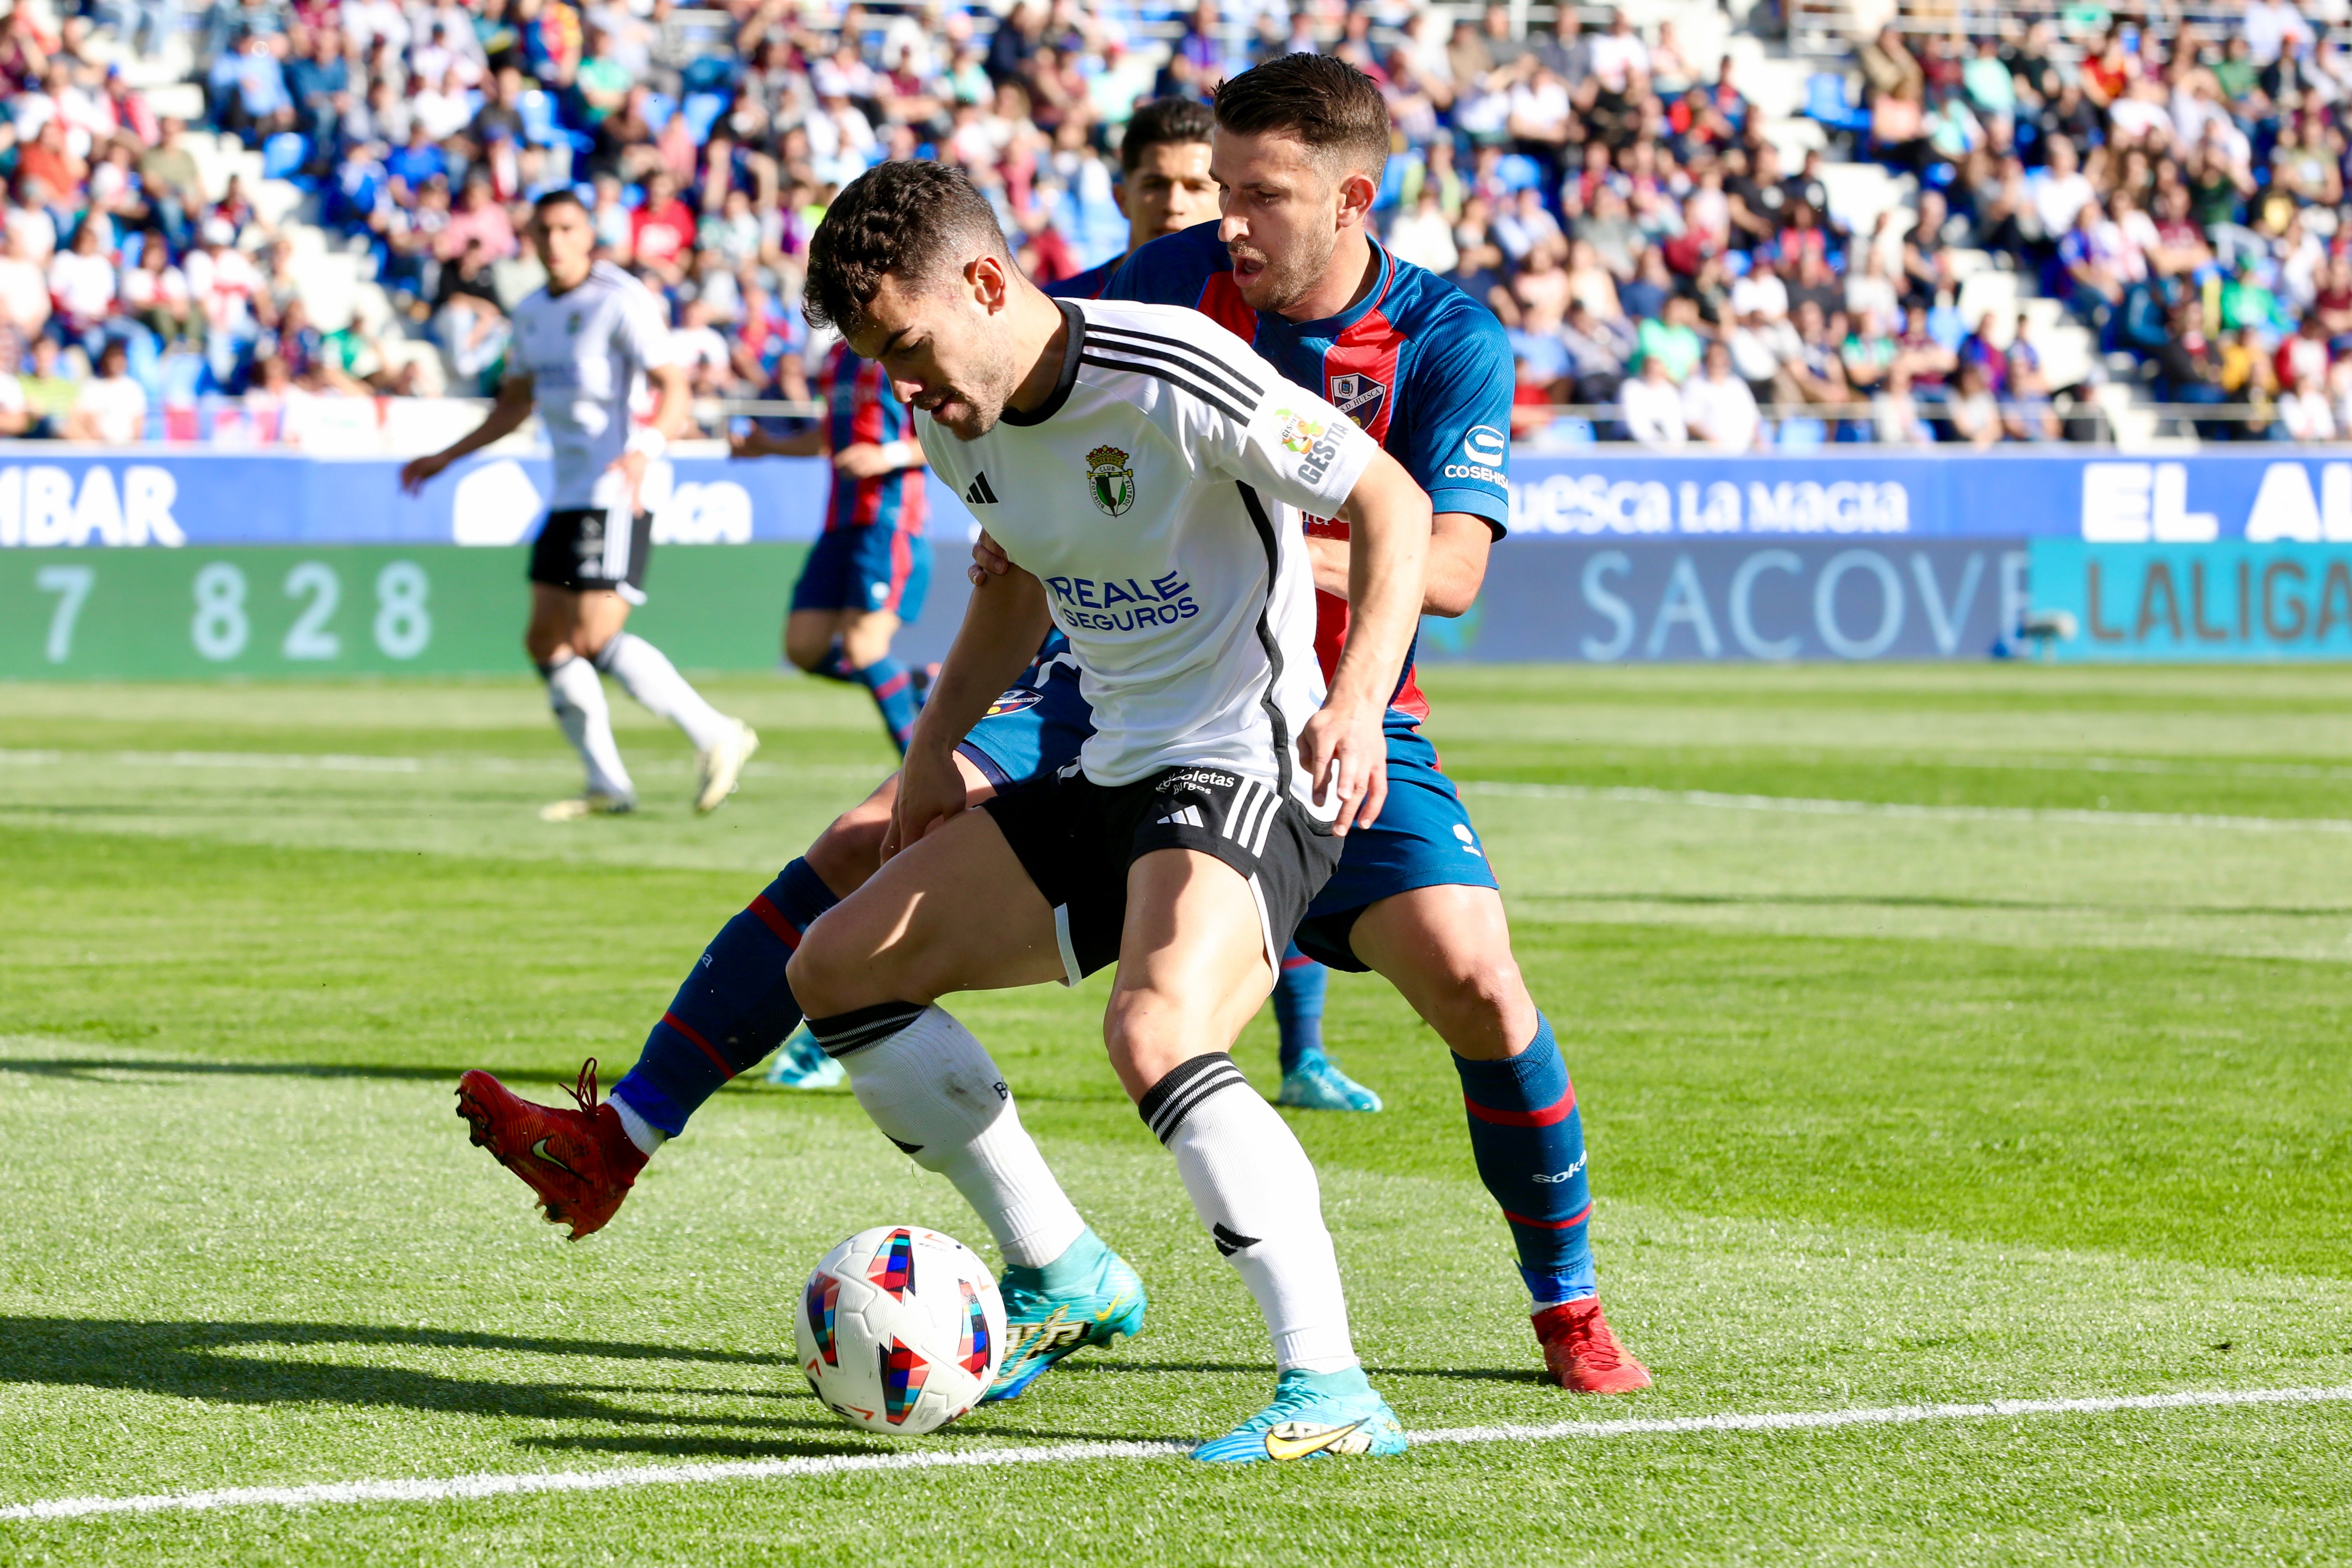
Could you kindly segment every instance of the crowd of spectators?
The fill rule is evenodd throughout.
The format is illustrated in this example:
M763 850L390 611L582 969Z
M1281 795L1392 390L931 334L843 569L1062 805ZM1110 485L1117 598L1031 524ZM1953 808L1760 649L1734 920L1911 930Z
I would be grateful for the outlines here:
M1792 173L1752 126L1727 63L1695 89L1679 58L1655 47L1633 126L1615 118L1606 88L1576 103L1584 132L1553 205L1524 189L1464 209L1449 238L1522 343L1523 437L1559 429L1548 405L1617 401L1623 432L1649 445L1742 450L1775 438L1754 404L1779 405L1781 445L1848 438L1907 445L2107 438L2105 424L2050 380L2042 343L2022 314L1960 309L1968 266L2015 272L2025 293L2053 297L2091 342L2076 381L2133 381L2209 438L2331 439L2352 431L2352 212L2345 204L2352 58L2286 0L2251 0L2224 28L2084 10L2070 39L2052 21L2015 22L1981 36L1885 29L1859 47L1860 101L1818 91L1809 112L1856 158L1915 178L1916 207L1884 212L1855 233L1832 210L1817 152Z
M878 160L925 155L961 163L990 195L1032 274L1050 281L1118 253L1126 233L1112 196L1119 128L1142 99L1196 96L1268 54L1311 48L1344 57L1381 83L1397 134L1375 221L1395 253L1450 277L1503 320L1519 363L1515 434L1537 441L1616 436L1731 450L1820 439L1996 443L2092 432L2050 384L2034 332L2009 311L1960 319L1961 257L1983 252L2056 298L2097 340L2094 374L2138 374L2158 400L2209 409L2208 435L2329 437L2352 423L2352 210L2344 205L2352 60L2284 0L2253 0L2226 34L2117 18L2068 37L2046 22L1980 37L1884 32L1859 46L1860 102L1820 113L1843 153L1916 175L1918 199L1854 233L1838 220L1817 151L1789 168L1726 60L1693 61L1667 22L1645 37L1622 15L1589 26L1573 9L1526 37L1501 4L1467 21L1408 0L1262 0L1157 13L1075 0L1017 0L1004 16L921 0L890 10L821 0L733 0L683 15L667 0L222 0L189 13L164 0L104 0L58 21L37 0L14 0L0 38L11 93L0 136L8 199L0 266L0 433L81 434L136 427L148 406L216 394L274 411L311 396L488 391L502 370L512 300L536 279L520 237L531 198L563 185L585 192L605 253L664 296L705 395L802 399L815 351L797 309L801 256L833 192ZM179 27L199 60L207 123L307 190L333 245L369 252L395 318L324 331L309 317L298 251L235 178L215 200L176 121L157 116L110 60L159 47Z

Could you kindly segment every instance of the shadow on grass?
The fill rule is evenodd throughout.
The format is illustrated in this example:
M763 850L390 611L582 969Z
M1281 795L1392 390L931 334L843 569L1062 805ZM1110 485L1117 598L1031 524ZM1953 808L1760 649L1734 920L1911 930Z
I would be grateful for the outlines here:
M824 1427L831 1423L768 1416L710 1416L632 1408L594 1397L574 1382L540 1383L457 1376L404 1368L271 1358L259 1347L390 1346L487 1351L655 1363L786 1367L791 1358L782 1354L369 1325L310 1322L136 1321L0 1315L0 1384L104 1388L246 1405L320 1404L625 1424L719 1425L755 1428ZM707 1391L689 1387L615 1392L698 1396Z
M151 1060L99 1058L0 1058L0 1073L101 1081L116 1081L101 1075L138 1074L295 1078L321 1080L359 1079L411 1081L446 1081L453 1092L465 1068L455 1066L362 1063L341 1064L256 1061ZM544 1068L501 1068L489 1069L504 1082L528 1085L536 1079L555 1085L557 1077Z
M1212 1374L1244 1374L1271 1380L1271 1367L1265 1363L1183 1363L1153 1362L1110 1358L1090 1358L1068 1363L1071 1371L1090 1373ZM1366 1363L1365 1371L1371 1378L1403 1377L1520 1383L1550 1385L1549 1376L1539 1369L1486 1369L1386 1366Z

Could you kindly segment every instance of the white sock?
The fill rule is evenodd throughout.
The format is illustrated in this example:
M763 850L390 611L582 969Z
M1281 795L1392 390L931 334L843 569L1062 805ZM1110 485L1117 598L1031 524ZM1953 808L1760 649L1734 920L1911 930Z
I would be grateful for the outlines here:
M1042 1267L1060 1257L1086 1228L1023 1125L1003 1076L979 1040L937 1005L910 1012L912 1005L899 1004L809 1023L828 1050L839 1049L857 1100L878 1128L922 1167L947 1176L990 1228L1007 1265Z
M648 1122L623 1098L616 1094L607 1097L606 1103L612 1105L631 1142L646 1155L650 1156L667 1140L669 1135Z
M611 727L608 705L596 669L589 660L573 657L542 671L549 686L551 704L560 727L581 756L587 769L586 791L633 802L635 786L622 759Z
M677 671L667 656L646 640L625 631L611 638L595 660L598 667L616 678L634 699L652 712L678 725L697 750L710 750L733 735L732 722L708 703Z
M1174 1155L1182 1180L1202 1222L1258 1303L1273 1342L1277 1371L1339 1372L1360 1363L1352 1344L1334 1247L1319 1210L1319 1185L1313 1167L1288 1125L1249 1084L1225 1053L1213 1053L1186 1061L1154 1086L1138 1105L1140 1116Z

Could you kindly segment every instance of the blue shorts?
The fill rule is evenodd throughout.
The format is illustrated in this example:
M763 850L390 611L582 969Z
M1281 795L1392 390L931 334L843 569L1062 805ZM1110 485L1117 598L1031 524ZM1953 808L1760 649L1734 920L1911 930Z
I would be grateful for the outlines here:
M918 619L926 594L931 566L929 543L922 535L878 524L845 526L827 530L814 542L795 584L790 604L791 611L866 612L888 611L906 623Z
M1353 954L1349 941L1353 925L1366 906L1422 887L1456 885L1494 888L1498 886L1476 833L1451 780L1439 770L1436 750L1414 725L1393 719L1386 729L1388 795L1378 820L1370 827L1353 827L1345 837L1339 868L1312 902L1294 938L1300 952L1331 968L1360 973L1370 968Z
M958 748L998 790L1058 772L1076 762L1083 743L1092 732L1090 705L1081 694L1076 664L1065 654L1031 668L1021 684L1006 689Z

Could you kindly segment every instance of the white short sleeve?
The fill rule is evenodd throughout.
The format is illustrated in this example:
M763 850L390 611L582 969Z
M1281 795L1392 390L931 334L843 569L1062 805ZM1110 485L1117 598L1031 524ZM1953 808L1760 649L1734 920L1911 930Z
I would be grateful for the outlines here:
M615 340L625 359L643 371L677 364L681 359L658 300L646 288L634 285L623 292L615 327Z

